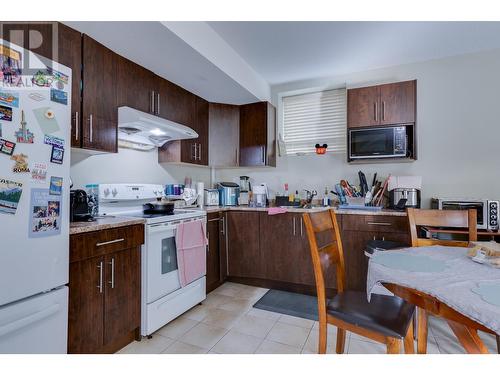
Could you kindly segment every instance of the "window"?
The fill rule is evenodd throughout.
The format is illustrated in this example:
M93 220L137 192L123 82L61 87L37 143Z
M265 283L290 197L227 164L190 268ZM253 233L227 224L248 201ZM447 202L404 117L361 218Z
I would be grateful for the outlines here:
M346 89L330 90L286 97L283 98L283 139L287 155L313 153L315 152L315 144L328 144L328 152L342 153L346 153Z

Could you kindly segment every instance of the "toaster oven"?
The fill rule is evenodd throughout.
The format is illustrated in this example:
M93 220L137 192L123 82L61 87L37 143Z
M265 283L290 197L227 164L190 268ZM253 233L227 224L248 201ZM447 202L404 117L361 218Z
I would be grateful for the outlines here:
M498 213L499 205L499 201L495 200L477 199L465 199L443 198L432 198L431 203L431 207L435 209L448 210L461 210L476 209L477 213L477 229L480 229L496 231L499 229Z

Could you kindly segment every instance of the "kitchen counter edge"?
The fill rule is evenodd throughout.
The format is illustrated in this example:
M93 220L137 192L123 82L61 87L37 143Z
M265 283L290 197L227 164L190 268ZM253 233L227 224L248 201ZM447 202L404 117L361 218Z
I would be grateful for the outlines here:
M336 214L368 215L400 216L407 216L406 211L400 211L388 210L384 209L379 211L365 210L357 210L343 209L333 208ZM266 212L269 208L258 207L238 206L227 206L223 207L219 206L205 206L203 209L208 213L214 212L237 211L261 211ZM287 212L294 213L302 213L307 212L311 213L315 212L319 212L332 208L330 207L321 207L309 209L301 208L294 208L290 207L292 208L287 208Z
M90 232L103 230L126 226L141 224L145 224L146 220L141 218L123 217L99 217L95 221L87 222L70 222L70 235L72 235Z

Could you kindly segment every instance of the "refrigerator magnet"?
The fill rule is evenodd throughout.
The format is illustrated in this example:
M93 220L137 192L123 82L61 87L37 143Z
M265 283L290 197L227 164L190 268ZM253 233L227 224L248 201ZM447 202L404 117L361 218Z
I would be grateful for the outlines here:
M19 107L19 95L18 93L1 90L0 91L0 105L4 105L12 107Z
M51 195L61 195L62 193L63 177L51 176L50 182L49 193Z
M12 155L16 145L16 143L0 138L0 153L2 153L10 156Z
M23 184L21 183L6 179L0 178L0 214L9 214L13 215L16 213L17 207L21 197Z
M27 143L32 144L34 141L34 135L27 127L27 123L25 120L25 115L23 109L21 112L21 117L20 128L15 132L16 140L17 138L17 143Z
M33 92L28 95L29 98L35 101L39 101L38 102L42 101L46 99L46 97L40 93L36 92Z
M67 105L68 100L68 96L67 92L60 90L52 88L50 90L50 100L57 103L65 105Z
M49 189L41 189L35 188L31 190L29 225L28 238L37 238L57 235L61 233L62 207L62 196L49 195Z
M2 105L0 105L0 120L7 121L12 121L12 109L13 108Z
M44 144L45 144L57 147L58 148L64 150L64 139L55 136L49 135L44 135Z
M58 164L63 164L64 152L64 150L54 146L52 146L52 149L50 161L53 163Z
M44 134L50 134L59 131L60 129L56 116L53 110L49 107L43 107L32 110L40 127Z
M53 77L49 76L44 72L40 70L32 76L31 82L35 85L39 87L50 87L53 81Z
M31 171L30 170L28 166L28 160L27 162L28 157L27 155L20 153L22 154L15 154L11 156L11 160L15 161L15 163L12 170L14 173L28 173Z
M33 181L39 183L43 183L46 181L47 173L47 168L48 168L46 163L42 163L38 162L32 164L31 173L31 177Z

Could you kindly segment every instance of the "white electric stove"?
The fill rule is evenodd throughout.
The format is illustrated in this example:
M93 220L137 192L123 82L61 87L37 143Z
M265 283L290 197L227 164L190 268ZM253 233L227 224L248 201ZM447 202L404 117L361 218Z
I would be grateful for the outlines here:
M206 298L206 277L204 276L181 288L177 265L177 251L175 242L176 228L181 223L192 221L201 221L206 229L206 211L194 209L175 209L173 214L143 214L142 205L164 196L164 189L163 185L141 184L100 184L87 186L88 193L93 195L98 207L98 214L102 216L115 216L138 217L146 219L145 242L143 246L141 259L142 283L141 334L147 337L172 320L202 301Z

